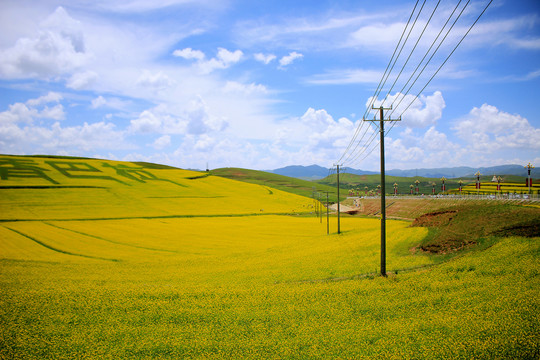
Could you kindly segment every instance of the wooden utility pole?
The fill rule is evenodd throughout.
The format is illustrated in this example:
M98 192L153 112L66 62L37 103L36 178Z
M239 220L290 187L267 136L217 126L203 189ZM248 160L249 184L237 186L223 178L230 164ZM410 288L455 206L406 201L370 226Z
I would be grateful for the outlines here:
M339 164L336 164L337 174L337 233L340 234L340 190L339 171Z
M385 164L384 141L384 121L401 121L401 117L398 119L384 119L384 110L391 110L393 107L387 108L383 108L383 105L378 108L372 107L373 110L378 109L380 112L380 120L363 120L366 121L373 121L371 122L379 121L380 139L380 155L381 183L381 271L381 275L386 277L386 226L385 183Z

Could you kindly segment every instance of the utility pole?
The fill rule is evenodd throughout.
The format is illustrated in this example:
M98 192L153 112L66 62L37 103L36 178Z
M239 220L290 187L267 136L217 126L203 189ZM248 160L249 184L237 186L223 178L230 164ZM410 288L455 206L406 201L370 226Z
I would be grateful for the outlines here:
M337 233L340 234L340 190L339 171L339 164L335 164L337 171Z
M381 173L381 275L386 277L386 226L385 183L385 168L384 145L384 121L401 121L401 117L398 119L393 120L391 119L384 119L384 110L391 110L393 107L385 108L382 106L379 107L380 115L379 123L380 137L380 157L381 165L380 163ZM364 120L365 121L372 121L374 122L378 120ZM378 109L372 106L372 109Z
M322 210L321 197L321 193L317 192L317 198L319 202L318 209L319 207L319 213L318 211L317 216L319 219L319 223L323 224L322 223Z
M327 216L327 236L329 233L329 196L329 192L324 192L322 193L326 193L326 210Z

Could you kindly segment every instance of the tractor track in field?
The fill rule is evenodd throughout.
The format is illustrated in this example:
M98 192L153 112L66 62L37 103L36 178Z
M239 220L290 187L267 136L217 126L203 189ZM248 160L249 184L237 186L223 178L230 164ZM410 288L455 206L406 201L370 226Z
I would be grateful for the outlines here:
M163 249L153 248L130 244L125 243L108 239L98 236L75 230L70 229L55 225L48 222L42 222L45 224L55 228L71 232L88 237L115 244L125 246L137 248L146 250L164 252L178 253L178 251Z
M33 237L18 230L16 230L6 226L3 227L28 239L50 250L60 253L68 255L81 257L94 259L115 262L121 261L117 259L106 258L88 255L78 253L74 253L66 250L59 249Z

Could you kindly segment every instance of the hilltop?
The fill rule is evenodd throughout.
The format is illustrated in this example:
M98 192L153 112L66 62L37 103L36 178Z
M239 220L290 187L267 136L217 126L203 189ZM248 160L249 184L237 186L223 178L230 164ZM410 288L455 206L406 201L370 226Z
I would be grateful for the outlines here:
M297 213L308 212L311 205L308 199L294 194L265 186L236 181L213 175L209 173L186 170L156 164L123 162L97 159L58 157L25 157L0 155L0 189L3 193L3 200L0 204L0 212L2 219L42 219L62 217L92 218L163 217L205 215L278 213ZM28 196L32 198L32 204L39 204L39 212L24 203ZM68 203L70 212L64 211Z

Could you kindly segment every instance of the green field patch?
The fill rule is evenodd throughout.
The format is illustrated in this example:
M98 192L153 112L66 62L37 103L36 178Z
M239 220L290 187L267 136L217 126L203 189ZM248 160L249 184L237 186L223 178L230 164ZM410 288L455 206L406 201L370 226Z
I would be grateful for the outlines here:
M182 187L186 187L187 186L173 181L169 179L164 179L156 177L155 175L145 170L141 167L132 167L122 164L113 165L108 163L103 163L102 166L111 168L115 170L117 175L122 176L127 178L141 183L145 183L147 181L166 181Z
M110 180L118 182L122 184L127 185L124 182L113 177L105 175L98 175L103 172L86 162L60 161L45 161L45 163L49 165L65 176L69 178L80 179L95 179Z
M40 178L45 180L53 184L60 184L45 173L45 172L50 170L37 166L38 165L35 161L31 159L21 158L0 158L0 180L8 180L14 178Z

